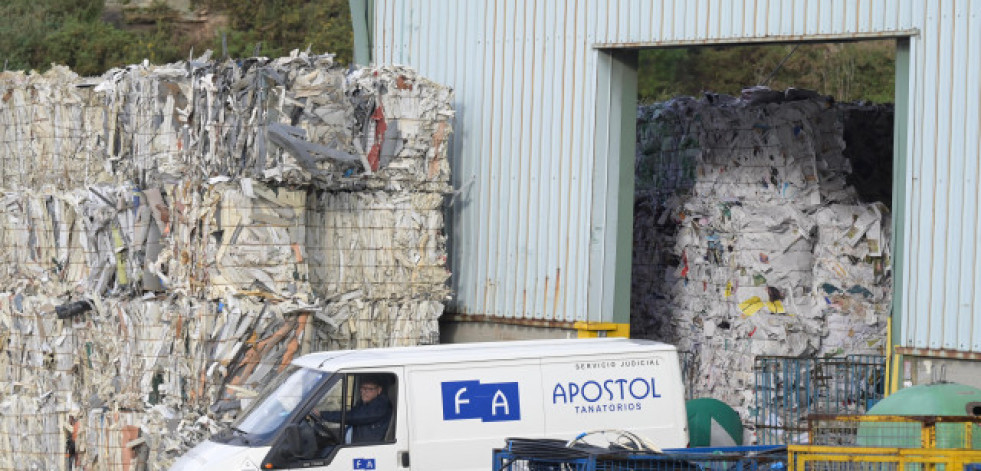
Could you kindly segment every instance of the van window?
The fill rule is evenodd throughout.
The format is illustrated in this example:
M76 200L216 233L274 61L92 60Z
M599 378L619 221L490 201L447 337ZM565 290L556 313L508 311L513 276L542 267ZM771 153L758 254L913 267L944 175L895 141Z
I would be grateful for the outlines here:
M330 373L320 371L295 367L290 367L276 377L253 404L233 425L233 429L237 432L258 439L270 436L280 428L293 412L311 392L317 388Z
M395 374L373 374L354 373L344 375L342 380L332 382L306 413L296 419L295 423L288 429L270 456L275 456L277 461L286 458L302 467L328 464L336 449L346 446L361 446L394 442L396 407L395 393L397 386Z

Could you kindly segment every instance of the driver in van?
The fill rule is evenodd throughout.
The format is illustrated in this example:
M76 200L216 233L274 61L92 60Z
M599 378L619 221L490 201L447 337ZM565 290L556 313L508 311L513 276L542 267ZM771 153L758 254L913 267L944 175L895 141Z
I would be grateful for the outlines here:
M361 380L359 389L360 395L360 401L344 414L344 422L352 427L349 443L356 443L383 442L391 419L393 410L392 405L384 390L383 383L379 378L369 376ZM321 420L337 423L341 421L341 411L324 411L317 413Z

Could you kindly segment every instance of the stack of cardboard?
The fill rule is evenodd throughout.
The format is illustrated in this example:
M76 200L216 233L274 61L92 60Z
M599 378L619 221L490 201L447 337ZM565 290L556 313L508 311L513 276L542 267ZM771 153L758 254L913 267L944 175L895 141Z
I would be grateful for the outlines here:
M284 58L215 62L204 58L166 66L136 65L85 80L60 67L41 75L6 71L0 78L0 174L0 256L4 286L0 302L0 469L57 469L71 463L101 469L165 469L177 454L228 424L261 386L295 357L312 349L429 342L448 293L441 205L450 185L446 154L452 126L451 91L402 68L361 69L349 73L333 64L331 56L296 53Z

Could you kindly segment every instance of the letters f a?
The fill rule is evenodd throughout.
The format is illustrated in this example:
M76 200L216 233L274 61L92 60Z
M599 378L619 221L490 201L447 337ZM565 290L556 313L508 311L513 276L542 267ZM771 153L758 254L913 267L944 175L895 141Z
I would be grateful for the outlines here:
M503 408L505 416L510 414L510 410L507 398L503 392L499 388L494 395L492 399L491 410L492 408L492 416L497 416L497 408Z
M458 390L455 396L455 413L460 416L461 410L460 406L463 404L469 404L471 400L467 399L461 399L461 395L466 392L467 388L463 387Z

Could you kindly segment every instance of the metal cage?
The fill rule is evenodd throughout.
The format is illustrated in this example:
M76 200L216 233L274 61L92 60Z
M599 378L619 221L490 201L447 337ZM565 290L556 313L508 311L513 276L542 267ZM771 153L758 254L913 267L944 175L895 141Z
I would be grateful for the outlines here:
M822 358L796 358L765 356L757 357L754 365L755 379L755 406L752 414L758 445L806 443L807 439L806 417L811 414L862 414L885 396L885 357L877 355L850 355L844 357Z

